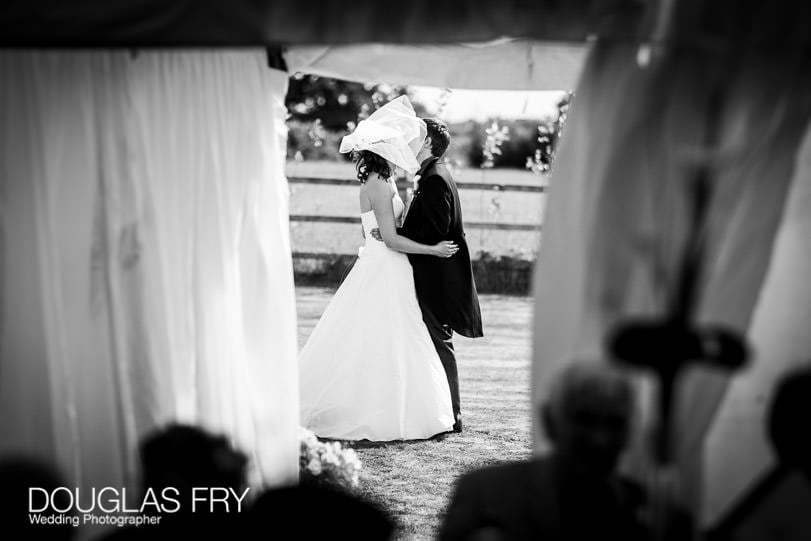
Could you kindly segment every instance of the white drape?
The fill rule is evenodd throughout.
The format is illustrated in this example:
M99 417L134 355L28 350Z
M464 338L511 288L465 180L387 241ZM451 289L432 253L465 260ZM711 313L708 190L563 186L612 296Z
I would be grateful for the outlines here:
M541 249L536 267L533 382L535 399L543 401L551 374L573 358L605 359L605 335L627 316L663 315L673 288L689 222L686 182L701 164L711 164L711 178L715 189L709 211L706 267L695 319L724 325L750 335L757 328L750 324L759 297L763 307L762 284L771 259L776 232L783 219L784 202L792 181L795 158L809 115L809 80L804 66L793 62L791 57L748 52L745 61L724 63L701 51L681 50L641 69L636 63L636 47L630 44L600 44L593 50L585 66L552 175ZM687 485L686 497L691 504L699 502L704 438L724 392L726 381L718 372L694 371L683 382L676 454ZM759 336L780 331L777 321L760 321ZM718 75L723 99L713 102L713 75ZM717 130L717 146L707 146L710 131ZM808 329L807 313L797 314ZM792 287L805 288L805 284L792 282Z
M286 73L269 69L261 51L38 52L10 51L0 53L0 169L2 176L2 267L0 387L0 452L22 451L53 459L77 487L131 486L137 473L137 442L145 432L171 421L191 422L227 435L251 457L253 482L281 483L297 479L297 365L296 320L288 220L288 190L284 174Z
M290 73L301 72L354 81L428 86L462 89L541 90L569 90L574 88L585 58L587 46L579 44L546 43L529 40L505 40L472 44L415 45L371 44L331 46L291 46L284 54Z

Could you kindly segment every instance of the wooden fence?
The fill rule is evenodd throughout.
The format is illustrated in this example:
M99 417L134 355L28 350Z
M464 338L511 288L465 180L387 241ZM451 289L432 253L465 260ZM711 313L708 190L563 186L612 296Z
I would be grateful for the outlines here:
M479 292L486 293L529 294L531 279L532 257L511 255L492 255L489 250L476 250L471 246L474 272ZM305 245L310 237L325 234L321 232L317 235L300 233L298 243L294 235L294 264L297 284L336 287L356 256L340 250L308 249ZM485 236L493 232L499 232L504 238L496 243L503 249L509 242L511 232L523 236L522 243L536 244L541 228L539 210L537 215L538 223L480 219L487 213L481 209L473 208L474 219L464 221L470 244L475 244L476 231ZM475 202L474 190L479 196L480 206L484 206L485 199L491 205L505 194L512 194L513 202L520 201L526 204L525 198L541 198L545 192L545 186L527 184L461 181L456 183L465 208L464 198ZM290 213L291 229L308 224L321 224L321 230L331 232L347 224L360 226L360 217L347 209L345 214L326 214L324 207L328 207L328 212L338 205L308 205L299 200L293 207L298 211ZM309 195L313 194L311 187L357 187L357 180L351 179L313 177L309 176L289 176L288 180L295 200L298 185L310 190ZM316 212L301 212L303 206L317 206ZM337 227L324 227L332 224Z

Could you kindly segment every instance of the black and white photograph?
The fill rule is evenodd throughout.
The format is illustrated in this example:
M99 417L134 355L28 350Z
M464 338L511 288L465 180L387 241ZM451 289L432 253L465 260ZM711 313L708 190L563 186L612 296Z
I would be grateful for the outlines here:
M402 541L810 541L811 527L811 6L793 0L459 0L455 1L215 0L8 0L0 10L0 539L79 541L227 539Z

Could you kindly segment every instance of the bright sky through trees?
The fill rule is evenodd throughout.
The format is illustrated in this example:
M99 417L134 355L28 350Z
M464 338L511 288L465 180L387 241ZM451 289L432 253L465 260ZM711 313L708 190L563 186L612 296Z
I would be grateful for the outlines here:
M542 119L557 114L556 104L566 92L550 91L513 91L491 90L458 90L451 90L440 116L447 122L459 122L471 119L483 121L489 118L516 119ZM443 89L430 87L413 86L409 88L414 92L415 98L422 102L429 110L438 108L442 99Z

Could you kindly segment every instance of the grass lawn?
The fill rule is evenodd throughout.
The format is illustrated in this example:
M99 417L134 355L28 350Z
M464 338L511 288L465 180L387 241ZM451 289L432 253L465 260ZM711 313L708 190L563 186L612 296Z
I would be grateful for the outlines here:
M443 436L435 440L384 444L354 445L363 464L361 489L364 496L381 504L395 517L399 526L399 539L433 539L441 522L456 478L469 469L496 462L527 458L531 451L530 381L530 340L531 298L482 295L480 299L484 322L485 338L473 340L458 336L454 339L459 369L464 432ZM302 346L332 296L332 291L318 288L297 288L299 324L299 342Z

